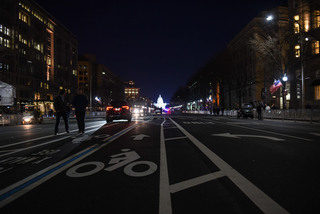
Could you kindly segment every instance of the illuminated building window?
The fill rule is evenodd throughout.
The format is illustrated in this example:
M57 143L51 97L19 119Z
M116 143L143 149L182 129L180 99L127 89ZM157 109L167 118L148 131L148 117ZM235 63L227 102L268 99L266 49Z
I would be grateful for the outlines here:
M28 16L25 14L21 12L19 12L19 19L24 22L27 23L28 23Z
M39 52L40 50L40 44L39 44L35 42L34 45L34 49L38 50Z
M295 19L294 26L294 30L295 34L299 33L300 32L299 27L300 27L299 24L299 15L295 15L297 16L294 16L294 21Z
M320 100L320 86L319 85L314 87L315 89L315 100Z
M11 30L9 28L5 27L2 25L0 25L0 32L5 34L6 35L11 36Z
M318 54L319 54L319 41L315 41L313 42L312 43L312 53L313 55Z
M296 45L295 48L295 57L298 58L300 57L300 45Z
M313 16L313 28L319 28L320 26L320 11L318 10L316 11L314 11Z
M10 40L6 39L3 39L1 36L0 39L0 45L2 45L6 47L10 48Z

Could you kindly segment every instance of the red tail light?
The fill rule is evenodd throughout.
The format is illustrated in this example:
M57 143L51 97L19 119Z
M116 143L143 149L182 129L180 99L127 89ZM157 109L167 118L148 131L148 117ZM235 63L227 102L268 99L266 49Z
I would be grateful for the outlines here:
M129 110L129 106L122 106L123 109Z
M108 111L114 108L112 107L114 106L107 106L106 109Z

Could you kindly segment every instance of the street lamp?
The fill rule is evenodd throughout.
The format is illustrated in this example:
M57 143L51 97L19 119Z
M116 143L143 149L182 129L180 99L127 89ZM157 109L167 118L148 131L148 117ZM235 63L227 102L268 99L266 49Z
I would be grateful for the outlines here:
M90 78L90 113L92 110L92 83L93 73Z
M283 82L283 92L282 90L283 98L283 109L286 109L286 98L287 92L286 87L286 83L288 79L288 77L286 76L286 72L282 78Z
M297 21L299 20L293 19L291 17L291 20L299 26L300 37L299 41L300 45L300 61L301 85L301 101L302 107L301 105L302 110L304 108L305 98L305 90L304 73L304 55L303 48L304 50L303 32L304 34L301 24ZM271 16L269 16L265 19L268 21L274 20L273 19L273 17ZM285 86L285 82L288 80L286 76L282 77L286 79L287 80L283 80ZM308 40L307 36L305 39L306 43Z

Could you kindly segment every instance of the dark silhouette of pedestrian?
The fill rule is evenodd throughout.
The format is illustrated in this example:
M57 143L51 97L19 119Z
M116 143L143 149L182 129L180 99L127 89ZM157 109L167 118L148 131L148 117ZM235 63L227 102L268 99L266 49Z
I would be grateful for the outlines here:
M311 109L311 105L308 103L307 102L306 109Z
M258 120L262 120L261 114L262 110L262 107L260 103L257 108L258 118Z
M80 133L84 133L85 127L85 118L86 108L89 103L86 96L82 94L82 90L80 87L77 91L77 95L73 98L73 102L72 104L75 108L75 112L78 126L79 132Z
M67 133L70 133L69 126L69 121L67 115L67 103L65 97L65 90L63 89L64 90L60 90L60 95L55 98L54 101L54 107L56 111L56 117L55 130L54 134L57 135L59 131L59 128L61 117L63 117L65 124L65 129Z

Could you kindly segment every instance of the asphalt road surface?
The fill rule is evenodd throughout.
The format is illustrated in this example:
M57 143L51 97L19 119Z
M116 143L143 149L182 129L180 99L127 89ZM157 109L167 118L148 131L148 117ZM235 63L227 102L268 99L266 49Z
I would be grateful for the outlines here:
M186 115L161 115L136 118L132 122L120 121L106 123L104 118L86 118L86 133L79 136L75 119L70 120L71 133L63 133L63 121L58 136L53 136L54 120L47 120L42 124L10 126L0 127L0 213L163 213L167 214L174 213L319 213L320 189L320 158L320 123L315 123L269 120L241 119L214 116Z

